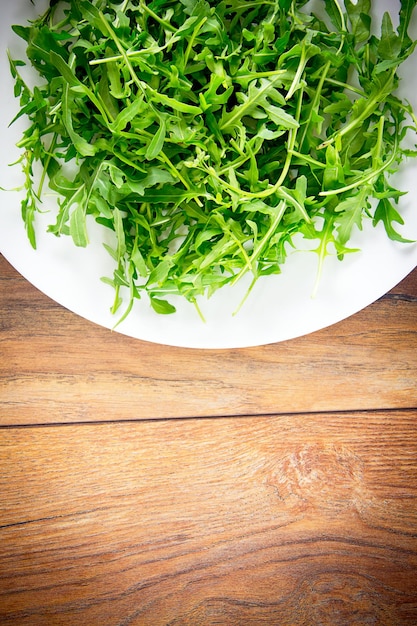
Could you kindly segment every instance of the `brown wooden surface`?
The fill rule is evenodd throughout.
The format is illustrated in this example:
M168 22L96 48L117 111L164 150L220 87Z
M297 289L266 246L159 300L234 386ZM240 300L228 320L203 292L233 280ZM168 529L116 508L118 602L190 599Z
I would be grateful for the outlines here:
M399 626L417 623L417 270L377 302L351 318L315 334L279 344L241 350L209 351L176 349L133 340L98 327L61 308L31 286L0 257L0 624L28 625L206 626L274 625L293 626L381 624Z
M322 411L404 408L417 405L417 343L417 270L385 297L354 316L327 329L290 341L254 348L234 350L195 350L170 347L138 341L104 329L84 320L51 301L22 278L2 258L0 268L0 297L2 369L0 383L0 396L3 400L1 424L28 424L170 417L226 416Z

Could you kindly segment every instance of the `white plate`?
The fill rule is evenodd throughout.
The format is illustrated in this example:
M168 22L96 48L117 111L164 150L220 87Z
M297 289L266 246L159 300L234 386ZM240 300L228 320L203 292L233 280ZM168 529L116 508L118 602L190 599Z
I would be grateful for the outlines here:
M374 229L369 221L362 232L357 231L349 245L361 248L361 252L348 255L342 263L334 257L327 257L317 295L312 297L317 268L317 256L309 251L291 253L280 275L267 277L259 281L238 314L233 314L246 290L247 282L240 282L232 288L223 288L210 299L199 302L207 321L202 323L193 306L184 301L175 301L177 314L161 316L152 311L145 297L137 302L129 317L117 328L117 332L146 341L191 348L238 348L283 341L313 332L333 324L357 312L376 300L398 283L417 265L417 244L397 244L388 239L381 224ZM55 301L84 318L110 329L116 321L109 311L113 300L113 289L100 281L100 276L111 276L113 272L112 260L101 244L112 234L93 222L89 224L90 245L85 249L76 248L69 237L58 238L46 233L47 225L52 223L55 203L52 197L44 201L45 213L38 216L36 227L38 247L36 251L29 245L20 214L20 195L16 192L2 191L0 201L0 250L8 261L31 283ZM20 154L14 145L21 135L23 122L8 128L8 124L18 109L18 102L13 96L13 82L10 76L5 51L7 46L15 57L24 58L24 43L9 30L12 23L23 24L40 13L47 4L43 1L35 0L35 7L27 0L15 0L2 5L0 32L1 49L0 68L1 97L0 102L0 186L10 189L22 183L20 167L8 167ZM400 188L411 192L401 199L401 211L406 223L400 231L408 239L417 239L417 168L416 160L404 164L395 182ZM401 94L407 96L417 111L417 81L415 56L402 67ZM379 0L376 4L378 14L387 9L395 17L394 3L390 0ZM417 32L415 14L411 32Z

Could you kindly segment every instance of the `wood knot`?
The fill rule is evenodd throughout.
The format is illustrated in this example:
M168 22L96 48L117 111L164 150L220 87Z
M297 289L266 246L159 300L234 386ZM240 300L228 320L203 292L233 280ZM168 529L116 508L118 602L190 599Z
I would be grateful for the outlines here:
M318 575L316 579L310 582L305 581L299 588L297 602L301 614L309 619L300 621L304 623L333 626L337 624L349 624L349 626L361 626L365 624L377 626L391 626L398 623L392 609L395 605L395 595L383 586L366 580L363 577L339 573L324 573Z
M349 449L343 446L331 445L309 444L287 453L267 469L264 481L286 505L304 509L313 507L328 514L333 512L339 514L342 509L352 508L355 504L358 493L361 489L362 475L362 461Z

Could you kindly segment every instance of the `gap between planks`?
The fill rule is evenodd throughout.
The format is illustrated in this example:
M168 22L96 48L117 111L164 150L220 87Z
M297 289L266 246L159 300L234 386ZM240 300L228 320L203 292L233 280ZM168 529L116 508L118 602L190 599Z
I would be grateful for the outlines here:
M402 408L394 407L388 408L379 408L359 410L352 410L348 409L323 411L303 411L251 414L188 416L158 417L146 418L105 420L62 422L44 422L25 424L0 424L0 430L49 428L54 427L98 426L146 423L152 423L165 422L169 424L173 422L208 421L214 420L219 421L236 419L239 420L291 417L298 417L302 416L311 417L325 416L340 417L344 415L352 417L364 417L368 415L389 414L412 414L417 411L417 407L406 407Z

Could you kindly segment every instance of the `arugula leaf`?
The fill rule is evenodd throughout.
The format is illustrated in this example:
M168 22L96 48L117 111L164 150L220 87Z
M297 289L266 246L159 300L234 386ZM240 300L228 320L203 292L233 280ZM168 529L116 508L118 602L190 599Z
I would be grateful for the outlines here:
M166 133L166 125L165 121L162 117L159 123L159 127L157 131L148 146L145 156L146 160L151 160L155 158L161 151L163 147L165 139Z
M380 222L382 222L388 235L393 241L397 241L403 243L414 243L414 241L403 237L395 230L393 223L404 224L404 220L388 198L382 198L379 202L375 211L373 220L373 224L376 225Z
M395 33L390 15L386 12L383 17L382 23L380 43L378 47L378 51L381 58L394 59L400 56L402 49L402 40L400 36Z
M356 45L363 44L369 40L371 32L371 17L370 13L371 7L371 0L359 0L355 3L350 0L345 0L345 6L351 25L351 31Z
M159 314L171 314L176 312L176 308L166 300L159 299L154 296L150 296L150 301L152 308Z
M82 204L78 204L75 209L71 214L69 224L70 233L74 242L76 246L86 247L88 243L88 237L86 225L86 217L84 208Z
M399 16L400 20L398 32L402 43L402 48L407 47L411 45L416 45L411 40L408 35L408 29L416 4L415 0L400 0L401 6L400 12Z
M370 192L369 188L365 186L360 191L355 191L336 206L335 210L337 214L335 218L335 224L337 224L338 242L343 245L347 243L351 237L352 230L355 225L360 230L362 230L362 222L366 208L368 207L367 198Z
M221 0L126 0L121 3L104 0L55 0L44 14L29 24L13 26L14 33L25 42L27 60L8 59L20 108L12 121L24 117L29 122L18 144L26 194L20 209L30 243L36 247L36 218L46 186L57 195L55 222L47 229L56 236L71 236L76 246L88 246L87 222L91 217L112 231L114 243L104 245L114 262L113 276L102 279L114 288L113 314L124 305L119 324L132 310L134 301L147 294L152 309L161 314L175 313L169 297L179 295L195 305L201 317L198 300L251 273L252 285L263 276L280 273L296 234L315 240L320 272L327 254L345 257L352 234L370 216L374 225L382 224L391 240L408 243L394 228L403 222L398 201L403 192L390 186L389 179L405 159L417 156L406 139L417 130L417 118L409 104L398 99L399 65L416 50L408 32L416 0L401 0L397 30L390 12L384 14L379 26L371 23L371 0L324 0L325 18L311 13L305 0ZM27 85L20 70L27 62L40 79L32 89ZM40 166L42 171L38 181L33 169Z

